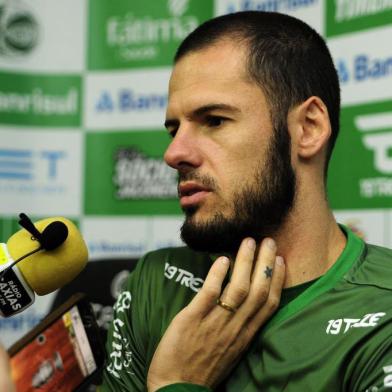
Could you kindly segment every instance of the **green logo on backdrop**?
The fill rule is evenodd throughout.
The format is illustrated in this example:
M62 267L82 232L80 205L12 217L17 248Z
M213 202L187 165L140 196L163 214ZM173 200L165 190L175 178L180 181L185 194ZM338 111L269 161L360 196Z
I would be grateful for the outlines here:
M181 41L202 22L213 16L213 0L206 0L202 2L195 0L156 0L148 2L109 2L102 0L90 0L89 7L88 69L113 69L135 67L144 67L170 65L176 49Z
M150 157L142 152L138 146L132 146L130 147L119 147L115 153L113 182L116 187L116 196L118 200L134 200L147 198L154 199L177 198L177 177L176 172L168 167L161 157L159 158Z
M54 75L38 75L20 74L0 73L0 116L2 124L36 125L43 126L80 126L81 100L81 85L80 76Z
M332 206L336 209L363 208L390 208L392 193L392 101L343 108L341 118L341 130L331 164L328 183L329 194Z
M325 3L327 20L326 27L326 31L327 37L333 36L355 31L364 30L375 27L390 24L392 20L392 0L335 0L326 2Z
M86 152L85 210L86 214L101 215L130 215L134 214L149 215L176 214L180 212L177 196L177 173L165 164L162 158L169 141L167 134L162 131L141 131L139 132L129 132L87 133Z

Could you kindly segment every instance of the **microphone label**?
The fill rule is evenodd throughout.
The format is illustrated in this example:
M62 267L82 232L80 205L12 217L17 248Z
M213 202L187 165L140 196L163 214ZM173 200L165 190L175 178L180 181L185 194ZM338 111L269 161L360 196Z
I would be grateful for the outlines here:
M8 317L22 310L31 304L35 300L30 297L23 284L20 280L16 274L13 269L10 269L4 273L0 280L0 312L4 317Z

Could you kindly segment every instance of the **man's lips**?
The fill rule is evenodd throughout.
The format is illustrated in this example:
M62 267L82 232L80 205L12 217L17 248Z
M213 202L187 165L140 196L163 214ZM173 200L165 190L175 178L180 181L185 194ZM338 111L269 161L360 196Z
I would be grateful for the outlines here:
M202 185L198 184L194 182L187 182L185 183L180 183L178 190L180 201L181 207L188 207L197 204L199 204L212 190Z

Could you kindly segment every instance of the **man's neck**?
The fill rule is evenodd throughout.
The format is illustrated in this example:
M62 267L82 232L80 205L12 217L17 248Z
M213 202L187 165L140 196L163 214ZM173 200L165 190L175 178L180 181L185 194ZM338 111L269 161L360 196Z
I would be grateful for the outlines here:
M316 206L313 208L301 208L301 203L298 203L296 207L290 214L285 224L274 239L277 242L278 254L283 256L286 264L286 274L285 287L291 287L317 278L323 275L336 261L346 245L346 237L337 224L325 198L319 198L319 200L314 200L312 204L307 202L303 204Z

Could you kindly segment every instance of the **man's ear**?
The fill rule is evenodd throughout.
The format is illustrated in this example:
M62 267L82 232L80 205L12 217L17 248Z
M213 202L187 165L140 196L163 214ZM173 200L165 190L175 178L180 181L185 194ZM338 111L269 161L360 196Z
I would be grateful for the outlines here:
M290 111L288 118L288 123L291 135L292 141L295 145L298 156L306 159L311 158L319 153L327 144L331 134L331 127L327 108L321 99L317 96L313 96Z

